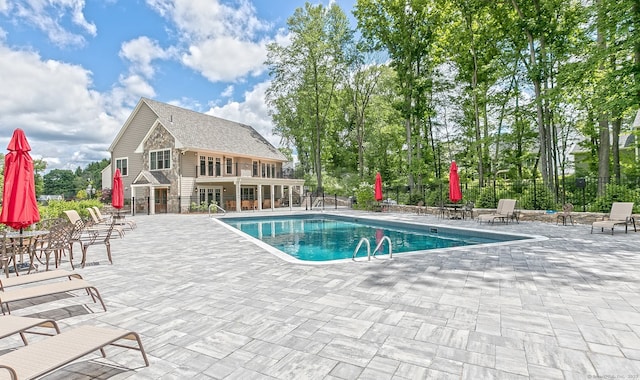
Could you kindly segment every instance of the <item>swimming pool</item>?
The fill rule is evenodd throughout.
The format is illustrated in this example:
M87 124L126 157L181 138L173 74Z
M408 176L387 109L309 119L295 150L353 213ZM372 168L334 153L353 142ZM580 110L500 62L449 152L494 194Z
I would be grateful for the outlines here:
M295 259L307 262L330 262L338 260L351 259L362 238L368 239L371 255L378 244L382 242L377 255L388 255L390 241L394 255L403 253L482 244L490 244L529 239L534 237L523 235L501 234L484 231L418 224L396 221L380 220L324 213L322 214L305 214L259 217L227 217L218 219L236 229ZM366 244L362 244L355 258L367 258Z

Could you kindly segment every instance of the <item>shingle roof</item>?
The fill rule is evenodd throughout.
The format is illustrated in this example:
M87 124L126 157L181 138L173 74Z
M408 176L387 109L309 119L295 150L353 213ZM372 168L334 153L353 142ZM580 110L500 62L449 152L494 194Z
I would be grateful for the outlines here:
M254 129L250 126L243 124L200 113L179 107L145 98L140 99L144 102L155 112L163 126L176 138L176 147L193 150L206 150L220 152L232 153L245 156L265 158L282 161L287 161L286 157Z

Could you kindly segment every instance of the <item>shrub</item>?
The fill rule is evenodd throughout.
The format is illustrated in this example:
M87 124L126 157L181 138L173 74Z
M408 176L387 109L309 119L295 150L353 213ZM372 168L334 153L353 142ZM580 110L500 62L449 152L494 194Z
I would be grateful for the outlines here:
M369 207L373 203L374 199L374 185L362 182L354 191L357 203L354 206L354 208L359 209L365 209Z
M620 202L638 199L640 193L638 190L634 190L622 185L612 184L608 184L606 195L597 197L589 206L589 211L608 213L611 209L612 202ZM634 202L634 213L640 209L640 205Z

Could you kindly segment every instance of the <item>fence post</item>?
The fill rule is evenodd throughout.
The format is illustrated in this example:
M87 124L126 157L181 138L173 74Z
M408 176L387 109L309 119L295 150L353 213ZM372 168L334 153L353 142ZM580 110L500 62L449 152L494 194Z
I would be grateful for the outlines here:
M497 207L497 202L496 204L497 198L496 181L494 178L493 183L493 199L494 207Z
M334 193L334 197L335 209L337 209L337 193Z
M533 180L533 198L534 196L533 202L533 206L534 210L538 210L537 201L536 181L536 177L534 175Z
M135 197L133 197L131 198L132 208L132 216L135 216L135 212L136 206L135 201Z

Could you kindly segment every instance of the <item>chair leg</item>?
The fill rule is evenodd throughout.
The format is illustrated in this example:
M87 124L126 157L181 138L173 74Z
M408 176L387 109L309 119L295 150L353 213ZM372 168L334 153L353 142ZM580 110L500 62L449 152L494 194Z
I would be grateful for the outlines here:
M112 263L113 265L112 258L110 248L110 244L111 243L107 242L105 244L107 252L108 259L111 265Z

